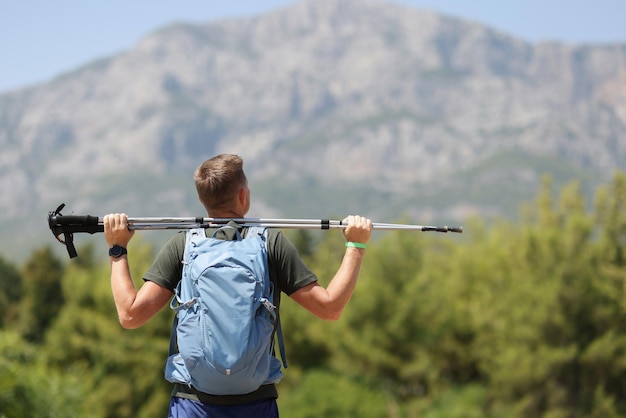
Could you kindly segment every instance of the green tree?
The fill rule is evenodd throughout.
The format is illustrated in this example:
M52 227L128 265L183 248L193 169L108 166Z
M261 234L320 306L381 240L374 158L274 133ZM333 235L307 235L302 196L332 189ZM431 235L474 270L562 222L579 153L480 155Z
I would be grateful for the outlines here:
M0 257L0 328L8 324L12 324L15 320L18 311L18 307L22 294L22 281L21 276L17 268Z
M296 386L282 392L278 400L281 416L293 418L343 418L348 417L371 418L378 418L387 416L389 409L385 395L376 388L361 381L357 378L352 378L346 375L315 369L311 369L301 378Z
M0 418L26 418L30 417L53 418L68 418L89 416L87 412L82 409L82 402L85 395L84 388L84 382L90 377L74 374L58 373L48 367L44 358L40 353L40 348L22 339L20 335L13 331L5 330L0 330Z
M109 261L98 263L93 259L89 261L90 251L82 249L79 256L88 258L80 263L70 262L62 281L62 292L66 303L46 336L45 349L51 369L80 376L87 375L84 384L87 390L81 406L90 412L89 416L94 418L123 417L147 417L162 416L166 414L171 387L163 378L163 371L168 348L172 316L166 308L141 329L125 330L120 325L111 294ZM129 246L129 258L136 287L141 287L143 274L151 262L153 249L137 236Z
M307 341L324 353L311 368L325 367L344 376L357 374L363 381L377 381L390 405L400 405L397 416L458 416L515 417L621 416L626 414L623 395L625 314L623 247L626 243L623 232L624 196L623 177L618 175L607 191L600 192L596 215L585 212L587 205L576 182L564 187L557 199L553 198L550 180L546 179L536 201L527 207L522 225L496 221L487 229L480 220L472 221L464 237L458 240L403 232L388 234L368 247L368 254L356 292L342 319L329 326L309 319L298 329L299 345L306 346ZM323 242L315 259L322 272L329 263L324 253L343 254L339 249Z
M601 413L607 416L626 412L623 400L624 386L620 377L624 375L624 327L625 313L622 307L624 269L613 264L618 258L605 255L621 253L619 240L596 238L600 225L594 223L594 216L585 212L586 205L577 184L573 183L563 189L557 202L553 198L547 181L535 205L527 211L526 223L515 233L504 236L492 230L487 239L495 244L490 256L500 260L483 279L486 285L482 292L480 309L476 310L477 342L480 368L489 380L492 406L514 405L515 416L527 417L546 416L584 416ZM615 207L614 199L620 202L624 197L623 192L615 192L604 207ZM604 271L621 272L621 281L605 276Z
M42 340L46 330L58 313L62 306L64 301L61 289L61 280L64 268L60 260L55 257L50 247L46 246L34 252L26 262L22 270L23 284L23 297L19 306L18 328L21 334L30 341L37 342Z

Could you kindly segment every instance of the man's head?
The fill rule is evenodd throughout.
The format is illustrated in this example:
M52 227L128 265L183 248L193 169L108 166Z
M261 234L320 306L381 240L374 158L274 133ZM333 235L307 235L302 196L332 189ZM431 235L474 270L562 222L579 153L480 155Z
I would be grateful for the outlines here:
M247 179L243 170L243 161L241 157L231 154L220 154L206 161L199 166L195 172L194 177L196 187L199 198L201 202L210 214L215 213L234 213L234 215L243 217L249 208L249 190L247 186Z

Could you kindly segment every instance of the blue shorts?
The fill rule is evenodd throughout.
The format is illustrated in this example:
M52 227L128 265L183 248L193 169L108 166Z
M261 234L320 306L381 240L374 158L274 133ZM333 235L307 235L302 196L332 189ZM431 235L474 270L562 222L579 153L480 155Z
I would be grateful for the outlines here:
M176 397L172 397L171 400L168 418L248 418L252 417L257 418L278 418L279 416L277 404L275 399L271 399L244 404L238 405L216 405L208 404L193 400Z

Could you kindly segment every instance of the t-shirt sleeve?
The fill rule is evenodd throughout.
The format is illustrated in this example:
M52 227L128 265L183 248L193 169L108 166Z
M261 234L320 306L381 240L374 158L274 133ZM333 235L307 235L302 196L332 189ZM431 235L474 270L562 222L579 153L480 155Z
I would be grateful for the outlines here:
M173 292L182 276L182 262L184 253L185 237L185 233L181 232L171 237L158 253L153 263L144 276L144 281L151 281Z
M281 290L288 295L304 287L309 284L318 280L316 276L302 260L297 250L291 241L279 230L273 230L269 240L271 248L269 254L270 275L274 281L278 283Z

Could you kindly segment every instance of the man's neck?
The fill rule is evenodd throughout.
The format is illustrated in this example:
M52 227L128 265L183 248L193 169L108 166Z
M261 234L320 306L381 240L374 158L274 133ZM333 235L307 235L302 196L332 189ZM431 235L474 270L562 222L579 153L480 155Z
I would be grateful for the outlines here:
M244 218L244 215L235 211L227 210L215 210L208 213L209 217L216 218L237 219Z

